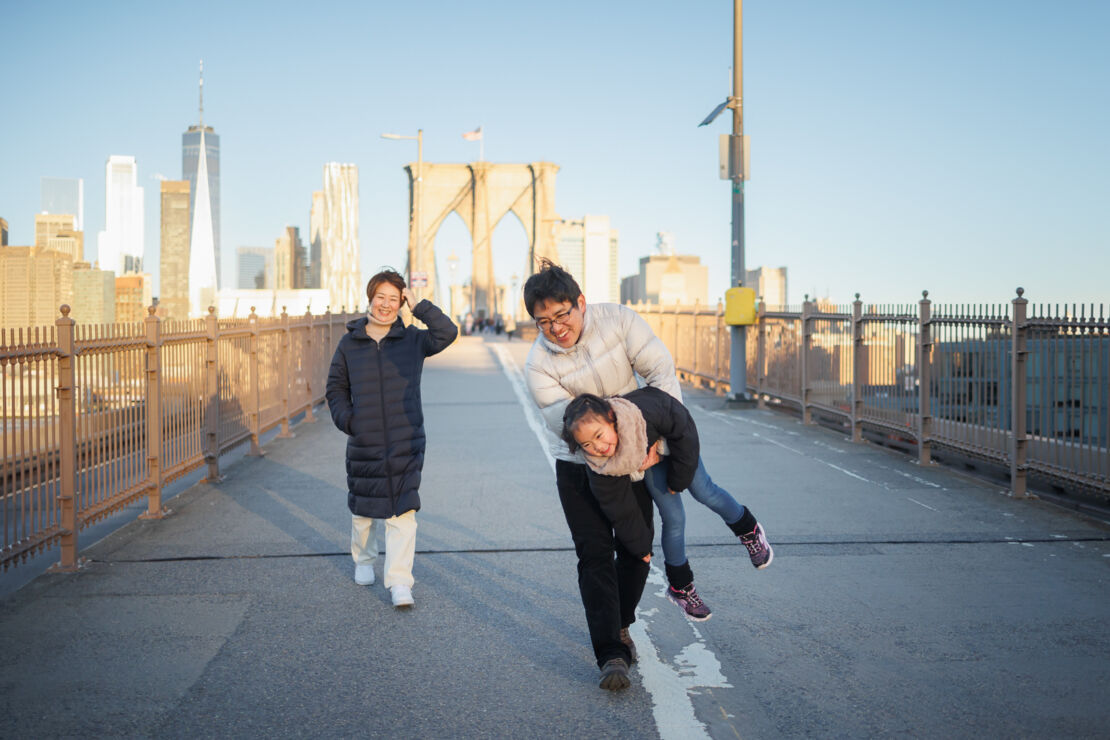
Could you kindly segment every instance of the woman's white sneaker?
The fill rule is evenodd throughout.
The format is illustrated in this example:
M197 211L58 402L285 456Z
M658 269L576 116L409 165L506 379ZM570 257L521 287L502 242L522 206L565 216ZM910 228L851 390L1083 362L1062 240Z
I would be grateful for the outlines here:
M375 577L372 565L355 565L354 580L356 584L363 586L372 585L375 581Z
M414 605L414 601L410 587L406 585L396 585L391 588L391 593L393 606L399 608L406 607L410 607Z

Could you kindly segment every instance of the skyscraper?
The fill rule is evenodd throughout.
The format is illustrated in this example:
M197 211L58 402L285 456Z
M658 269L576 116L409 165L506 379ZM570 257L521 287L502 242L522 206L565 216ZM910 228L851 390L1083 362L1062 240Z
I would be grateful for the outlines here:
M610 228L609 217L588 215L581 221L561 221L555 224L555 243L558 250L560 264L578 281L588 302L617 302L620 298L620 282L618 273L619 231Z
M239 289L260 289L273 288L272 279L274 254L272 249L261 247L240 246L237 251L238 280L237 285Z
M51 215L66 214L73 215L75 220L73 229L80 231L84 229L83 222L84 201L83 184L82 178L41 177L41 201L40 210Z
M321 287L329 292L331 312L354 311L364 302L359 262L358 209L359 205L358 186L358 169L356 165L331 162L324 165L324 185L323 232L321 262Z
M189 126L186 132L182 134L182 180L189 180L190 190L189 215L190 223L196 225L196 201L201 189L198 184L198 176L203 165L206 172L205 192L210 216L213 249L218 283L221 266L220 255L220 150L219 137L211 126L205 126L203 122L203 61L200 70L199 98L200 102L198 124Z
M207 157L200 157L196 180L197 188L190 224L189 277L190 314L194 317L205 316L208 307L216 304L217 282L217 265L214 249L214 230L208 188ZM200 133L200 148L203 152L205 146L206 132L202 129Z
M310 214L309 239L309 281L307 287L317 289L322 288L321 281L322 270L321 264L323 233L324 195L322 191L313 191Z
M174 181L166 180L161 182L161 205L160 288L159 303L168 317L175 319L186 319L189 315L189 258L190 240L189 201L190 187L188 181Z
M744 286L755 289L757 296L767 305L770 310L784 310L787 304L787 267L774 268L761 266L753 270L746 270Z
M306 287L306 264L304 246L301 241L298 227L287 226L282 235L276 239L274 251L274 289L302 289Z
M106 204L105 229L98 234L97 246L100 269L111 270L118 275L123 274L127 257L133 258L129 261L134 267L136 262L141 263L144 251L143 217L144 211L144 199L143 188L138 186L137 162L133 156L111 155L106 164Z

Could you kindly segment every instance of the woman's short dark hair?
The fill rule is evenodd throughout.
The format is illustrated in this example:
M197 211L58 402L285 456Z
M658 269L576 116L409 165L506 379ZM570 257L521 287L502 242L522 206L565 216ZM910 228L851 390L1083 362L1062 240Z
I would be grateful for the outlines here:
M366 291L368 300L372 302L374 294L383 283L389 283L398 289L402 294L406 285L403 276L391 268L386 268L371 277L368 283Z
M540 262L540 270L528 278L524 285L523 292L525 306L530 316L534 317L534 312L538 304L544 301L552 300L558 303L567 302L575 305L582 294L580 287L570 273L547 258L543 258Z
M576 426L582 418L592 414L607 420L616 427L616 417L611 405L604 399L596 395L587 393L578 396L568 403L563 415L562 437L571 452L575 452L579 447L573 433Z

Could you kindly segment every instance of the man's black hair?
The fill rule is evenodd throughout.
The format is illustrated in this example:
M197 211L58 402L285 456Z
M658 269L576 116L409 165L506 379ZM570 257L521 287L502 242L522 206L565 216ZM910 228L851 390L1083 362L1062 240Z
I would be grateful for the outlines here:
M564 269L547 258L543 258L540 263L540 270L528 278L523 286L523 296L526 309L534 319L534 310L538 304L545 301L552 300L558 303L568 302L575 306L582 293L580 287L572 276Z

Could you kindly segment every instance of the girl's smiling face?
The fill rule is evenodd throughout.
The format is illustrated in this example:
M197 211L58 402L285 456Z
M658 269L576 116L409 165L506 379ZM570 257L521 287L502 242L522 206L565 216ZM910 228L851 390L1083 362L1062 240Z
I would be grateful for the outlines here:
M402 303L400 290L388 282L384 282L376 289L371 301L371 313L376 320L383 323L393 323L397 317L397 313Z
M614 424L607 419L596 414L589 414L580 418L573 430L574 439L586 454L593 456L611 457L616 453L618 441L618 435Z

